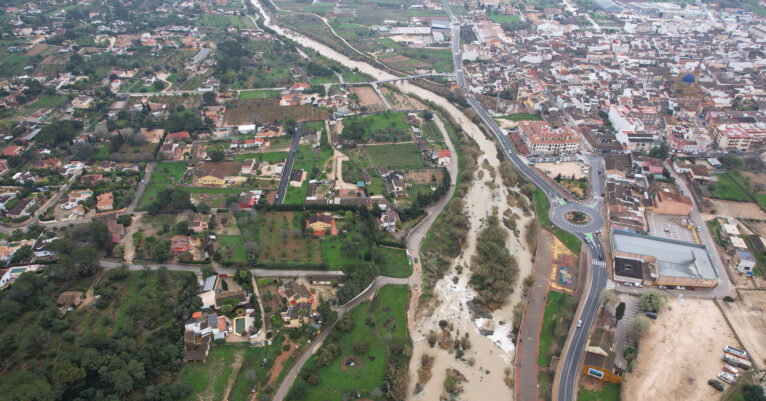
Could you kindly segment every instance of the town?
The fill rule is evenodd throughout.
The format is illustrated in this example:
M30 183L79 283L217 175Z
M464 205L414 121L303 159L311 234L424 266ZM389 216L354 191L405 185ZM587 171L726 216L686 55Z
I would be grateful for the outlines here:
M405 0L368 2L281 0L112 1L9 0L0 10L0 283L1 393L12 399L281 400L466 400L499 397L521 400L765 400L766 254L766 58L766 6L754 0L697 2Z

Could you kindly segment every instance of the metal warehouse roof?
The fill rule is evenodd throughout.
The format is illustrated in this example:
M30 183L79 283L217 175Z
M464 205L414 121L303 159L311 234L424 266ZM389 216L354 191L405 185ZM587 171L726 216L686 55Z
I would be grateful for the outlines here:
M707 250L704 246L696 244L656 237L616 231L612 233L614 251L623 252L655 257L658 271L660 275L668 277L699 278L706 279L716 279L718 275Z

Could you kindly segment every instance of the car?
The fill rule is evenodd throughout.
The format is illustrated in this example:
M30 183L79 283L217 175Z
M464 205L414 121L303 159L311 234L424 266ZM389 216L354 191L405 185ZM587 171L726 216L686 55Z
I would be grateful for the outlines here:
M724 384L721 382L715 379L710 379L709 381L708 379L708 384L713 387L717 390L719 391L723 391L724 389Z
M578 320L577 324L577 328L581 328L582 326L582 320L580 320L582 319Z
M419 261L419 260L417 257L414 259L415 263L418 263Z

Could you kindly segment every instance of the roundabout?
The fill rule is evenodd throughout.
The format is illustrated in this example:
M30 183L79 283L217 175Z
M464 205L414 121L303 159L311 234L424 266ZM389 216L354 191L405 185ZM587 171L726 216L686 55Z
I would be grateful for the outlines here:
M595 208L588 205L575 202L568 202L564 204L551 207L550 216L552 222L562 228L566 227L568 231L582 234L599 232L603 224L603 219L600 210L601 202L594 203Z

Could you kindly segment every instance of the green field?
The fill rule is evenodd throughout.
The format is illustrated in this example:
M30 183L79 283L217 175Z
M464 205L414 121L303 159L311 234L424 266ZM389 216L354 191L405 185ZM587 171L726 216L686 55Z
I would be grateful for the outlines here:
M278 97L281 92L280 90L252 90L250 91L242 91L238 94L240 99L255 99L273 97Z
M621 384L600 382L597 385L601 388L587 389L581 385L578 394L577 399L580 401L618 401L621 399L620 392Z
M577 237L552 224L548 215L550 204L544 193L538 187L534 194L535 214L542 227L550 231L570 249L578 256L580 253L582 243Z
M246 263L247 259L242 238L238 235L219 235L217 238L219 252L223 255L222 260L225 262L237 262Z
M0 59L0 77L12 77L21 74L27 62L29 61L30 57L19 53L12 54L8 54Z
M139 208L145 208L152 202L162 189L177 185L187 169L187 163L169 162L160 162L156 167L146 188L144 193L139 202Z
M423 168L425 165L422 159L416 143L411 142L405 143L379 145L369 145L362 147L370 161L370 165L380 168L397 169L414 169Z
M36 101L30 104L24 106L24 108L30 109L53 108L57 107L64 103L68 100L67 96L61 95L40 95Z
M747 202L752 201L748 195L737 183L738 182L742 183L742 177L735 171L729 171L729 172L717 175L717 182L710 184L709 186L711 197L721 199Z
M344 394L351 392L360 392L362 398L370 398L382 385L388 363L406 367L406 359L394 354L391 348L393 344L409 343L406 331L406 306L407 290L406 286L387 286L382 288L374 299L363 303L352 310L354 325L350 332L342 333L337 327L322 347L337 345L340 349L340 355L335 357L325 366L317 366L318 356L322 351L313 355L303 368L299 377L308 371L315 371L320 381L315 385L309 385L302 379L297 380L293 387L300 386L306 389L305 396L292 398L298 400L322 401L344 399ZM368 351L360 355L354 354L353 347L355 341L369 341ZM348 358L352 358L356 366L348 366L344 363ZM371 319L377 323L374 325L367 324Z
M499 117L500 118L516 122L521 121L543 121L542 117L536 113L518 113L516 114L512 114Z
M554 291L549 291L547 300L539 340L538 366L549 366L551 361L551 357L555 355L559 355L563 347L573 316L575 306L572 296Z

